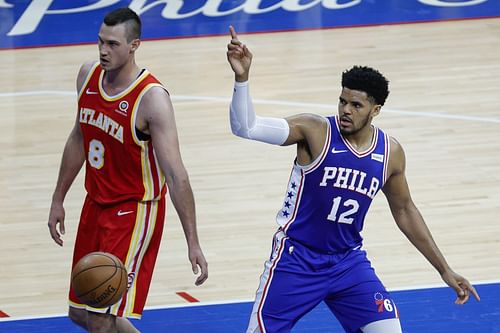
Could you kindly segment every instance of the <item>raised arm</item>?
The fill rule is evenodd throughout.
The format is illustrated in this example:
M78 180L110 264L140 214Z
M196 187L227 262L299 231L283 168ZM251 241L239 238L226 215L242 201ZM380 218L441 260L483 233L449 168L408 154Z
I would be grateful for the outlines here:
M165 175L172 202L177 212L181 222L188 246L188 254L194 274L198 274L198 267L202 270L195 283L195 285L200 285L207 279L208 275L207 263L201 249L198 238L196 225L195 202L187 171L186 170L181 157L173 107L168 93L163 89L159 87L154 87L147 92L141 102L140 110L141 116L140 116L147 126L147 130L151 136L156 155L162 170Z
M66 195L74 180L78 174L86 158L83 145L83 140L79 122L79 116L77 111L75 123L66 142L60 166L59 173L55 189L52 197L52 201L48 221L48 226L51 237L58 245L63 246L63 241L61 237L65 232L65 212L63 204ZM78 94L81 90L88 74L94 62L87 62L81 66L77 79L76 86Z
M387 198L392 214L397 224L400 229L410 241L436 269L447 284L455 290L457 297L455 303L460 304L464 304L469 298L471 292L478 301L479 296L474 287L470 284L468 280L453 271L449 266L434 240L419 211L412 200L406 178L405 173L405 157L404 152L400 144L395 140L391 138L391 146L389 166L389 176L387 181L383 188L383 192Z
M227 59L235 75L235 81L232 99L230 106L230 123L233 134L243 138L254 140L276 145L287 145L298 144L298 159L300 164L307 164L320 154L325 140L327 123L325 118L312 114L299 114L285 119L281 118L264 117L256 115L249 91L249 74L253 56L248 47L240 41L232 25L230 28L231 40L227 46Z

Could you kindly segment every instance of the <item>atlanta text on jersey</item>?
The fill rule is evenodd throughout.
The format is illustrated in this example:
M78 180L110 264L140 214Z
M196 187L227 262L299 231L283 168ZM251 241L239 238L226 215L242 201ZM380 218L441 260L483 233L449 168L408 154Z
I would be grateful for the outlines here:
M123 143L123 127L111 118L104 114L100 112L96 112L95 110L86 108L80 108L79 119L80 123L84 124L88 124L99 128L117 140Z

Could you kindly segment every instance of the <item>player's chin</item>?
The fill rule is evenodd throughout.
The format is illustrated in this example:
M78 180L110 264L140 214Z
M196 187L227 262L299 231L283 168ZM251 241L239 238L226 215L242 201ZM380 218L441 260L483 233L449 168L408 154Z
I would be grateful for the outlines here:
M342 135L350 135L356 132L354 128L351 126L340 126L340 131Z

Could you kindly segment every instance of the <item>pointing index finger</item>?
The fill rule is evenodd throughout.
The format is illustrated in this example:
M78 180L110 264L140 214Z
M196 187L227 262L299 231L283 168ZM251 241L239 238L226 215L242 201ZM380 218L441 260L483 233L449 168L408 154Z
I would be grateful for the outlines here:
M234 28L231 24L229 27L229 28L232 39L236 39L237 41L238 37Z
M475 288L473 287L475 286L470 285L469 288L472 294L473 294L477 301L480 301L480 297Z

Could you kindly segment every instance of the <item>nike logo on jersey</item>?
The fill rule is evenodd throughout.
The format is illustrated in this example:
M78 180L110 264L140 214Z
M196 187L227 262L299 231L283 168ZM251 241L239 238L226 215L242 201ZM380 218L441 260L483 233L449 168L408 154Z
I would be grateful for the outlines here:
M347 150L336 150L334 146L331 151L331 153L335 154L347 152Z
M135 211L125 211L119 210L117 213L118 216L122 216L127 215L134 212Z
M89 88L87 88L86 93L88 95L94 95L98 94L98 92L92 91L91 92Z

